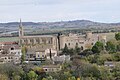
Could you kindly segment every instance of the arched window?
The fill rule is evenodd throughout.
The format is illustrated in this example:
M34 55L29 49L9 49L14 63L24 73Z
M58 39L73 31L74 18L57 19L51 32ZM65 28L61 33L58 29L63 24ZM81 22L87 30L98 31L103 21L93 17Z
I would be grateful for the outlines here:
M81 48L82 51L84 49L82 45Z
M70 46L70 43L67 44Z
M12 50L14 50L13 46L11 49Z
M75 44L78 46L78 43Z

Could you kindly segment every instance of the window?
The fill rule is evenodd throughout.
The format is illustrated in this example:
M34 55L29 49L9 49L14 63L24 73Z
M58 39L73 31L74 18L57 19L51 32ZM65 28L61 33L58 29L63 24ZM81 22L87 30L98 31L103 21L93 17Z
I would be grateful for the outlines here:
M67 44L70 46L70 43Z
M81 50L83 50L83 46L81 46Z
M30 40L31 44L33 41L31 38Z
M94 43L91 43L92 46Z
M7 58L10 59L10 58L11 57Z
M84 42L79 42L80 44L84 44Z
M51 42L52 41L48 41L49 45Z
M24 43L26 43L26 40L24 40Z
M41 56L44 57L44 55Z
M12 50L14 50L13 46L11 49Z
M21 52L18 52L18 56L20 53Z
M36 42L39 43L39 39L40 38L36 39Z
M78 43L75 44L78 46Z

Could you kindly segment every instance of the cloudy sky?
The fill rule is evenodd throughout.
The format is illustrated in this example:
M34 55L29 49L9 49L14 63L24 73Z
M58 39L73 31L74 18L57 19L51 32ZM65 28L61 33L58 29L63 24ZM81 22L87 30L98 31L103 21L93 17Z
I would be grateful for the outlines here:
M8 22L19 21L20 17L22 20L22 21L26 21L41 22L48 21L46 22L61 21L75 20L79 20L83 19L95 21L100 22L120 22L120 0L0 0L0 22Z

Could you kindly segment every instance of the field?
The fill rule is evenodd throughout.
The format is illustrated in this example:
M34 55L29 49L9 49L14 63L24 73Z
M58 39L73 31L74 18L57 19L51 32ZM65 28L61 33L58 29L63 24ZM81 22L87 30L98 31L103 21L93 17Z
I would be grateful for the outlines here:
M0 37L0 42L9 42L18 41L20 39L17 37L2 37L1 39Z
M107 41L112 40L116 39L115 38L115 33L111 32L112 33L100 33L98 34L106 35Z

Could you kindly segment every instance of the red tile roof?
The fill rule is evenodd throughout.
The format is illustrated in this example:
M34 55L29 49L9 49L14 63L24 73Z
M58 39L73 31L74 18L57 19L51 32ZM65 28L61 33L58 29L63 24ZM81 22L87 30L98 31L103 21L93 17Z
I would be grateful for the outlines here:
M15 42L0 42L0 44L8 45L17 44L19 43Z

